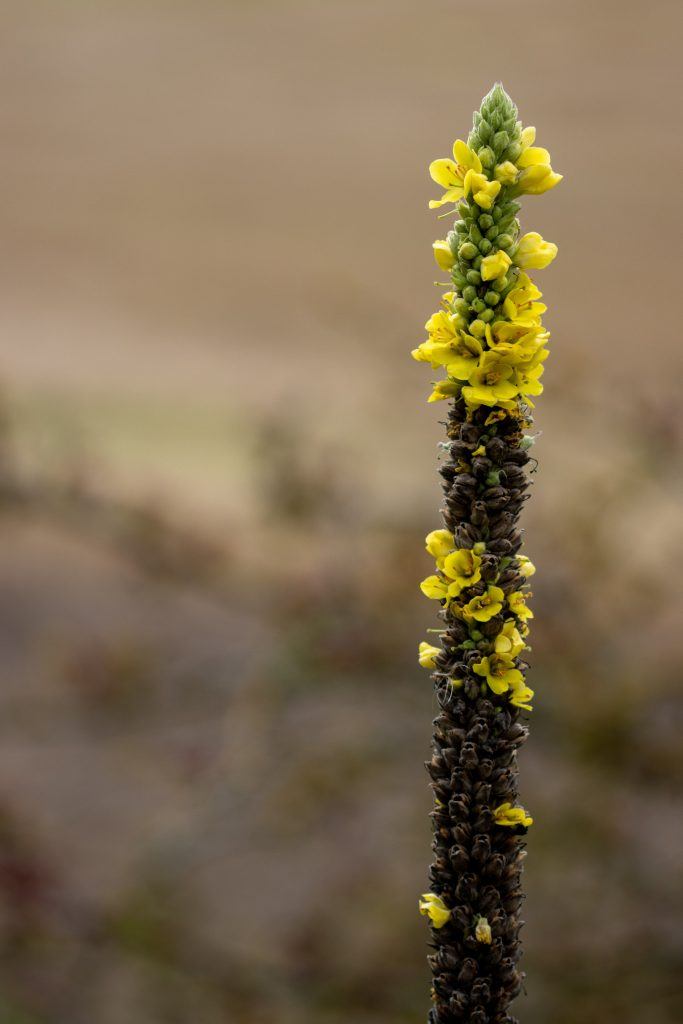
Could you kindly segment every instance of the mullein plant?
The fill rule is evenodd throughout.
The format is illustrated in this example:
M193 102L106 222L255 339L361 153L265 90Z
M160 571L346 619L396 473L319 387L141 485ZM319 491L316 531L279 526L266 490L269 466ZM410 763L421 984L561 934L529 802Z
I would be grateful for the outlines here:
M519 970L524 836L534 820L518 800L516 752L528 736L524 720L532 708L533 691L527 686L528 580L536 569L521 551L520 513L527 496L532 400L539 395L549 335L540 321L546 307L528 271L547 267L558 250L534 231L520 236L518 197L545 193L560 182L546 149L535 146L535 128L520 125L515 105L498 83L482 101L467 142L456 140L452 158L432 162L429 174L445 191L429 207L453 205L459 217L445 238L433 243L435 261L450 277L440 308L426 323L428 337L411 355L447 375L436 382L429 400L449 402L440 473L444 482L443 527L428 534L425 548L435 561L435 572L420 583L424 595L440 603L438 644L420 643L419 664L431 671L439 712L434 722L433 755L427 766L433 791L433 861L430 871L430 891L419 900L419 909L430 921L433 953L428 957L433 974L431 1024L514 1024L509 1005L521 990L524 974Z

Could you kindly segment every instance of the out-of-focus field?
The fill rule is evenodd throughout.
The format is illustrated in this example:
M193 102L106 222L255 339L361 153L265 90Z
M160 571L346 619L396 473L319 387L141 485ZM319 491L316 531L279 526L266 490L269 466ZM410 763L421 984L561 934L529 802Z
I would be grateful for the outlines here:
M681 673L681 209L678 200L681 5L665 0L471 5L452 0L285 0L3 3L0 43L1 254L0 607L0 1020L5 1024L397 1024L426 1019L426 928L415 910L429 861L427 754L433 703L414 651L434 615L416 587L429 568L421 537L437 525L439 408L425 405L429 372L408 358L437 299L430 245L445 228L429 210L428 160L445 154L494 80L501 78L566 177L559 190L524 204L524 226L560 243L560 259L542 276L553 346L539 411L539 472L525 521L534 562L533 737L522 757L524 802L537 819L529 838L526 942L530 992L517 1003L524 1024L673 1024L683 1016Z

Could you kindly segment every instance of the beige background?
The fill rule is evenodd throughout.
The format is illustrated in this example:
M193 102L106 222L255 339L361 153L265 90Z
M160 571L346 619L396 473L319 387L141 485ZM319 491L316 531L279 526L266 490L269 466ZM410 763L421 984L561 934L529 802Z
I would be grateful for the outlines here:
M553 347L537 412L539 473L526 517L528 552L537 564L531 684L537 692L532 739L522 758L524 802L535 814L527 864L527 995L516 1011L525 1024L672 1023L680 1018L681 907L680 500L680 40L683 16L676 1L464 4L458 0L102 2L0 3L1 180L0 375L2 386L0 633L3 714L0 747L0 1018L10 1024L396 1023L426 1019L425 924L415 914L429 859L426 758L433 700L413 657L434 612L415 587L429 568L421 537L437 524L439 407L426 405L429 371L408 357L438 299L430 245L445 229L426 205L435 192L425 167L468 130L473 107L500 78L566 178L556 192L525 200L522 226L560 244L560 257L542 276Z

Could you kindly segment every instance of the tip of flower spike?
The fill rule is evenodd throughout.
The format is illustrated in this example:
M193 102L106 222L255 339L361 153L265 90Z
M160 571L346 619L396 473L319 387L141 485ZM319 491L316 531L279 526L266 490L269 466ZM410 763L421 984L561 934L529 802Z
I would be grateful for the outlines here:
M498 99L509 98L509 97L502 83L499 79L494 84L484 99Z
M508 115L514 113L516 117L517 109L511 98L505 89L501 81L497 81L483 98L481 103L480 108L498 109Z

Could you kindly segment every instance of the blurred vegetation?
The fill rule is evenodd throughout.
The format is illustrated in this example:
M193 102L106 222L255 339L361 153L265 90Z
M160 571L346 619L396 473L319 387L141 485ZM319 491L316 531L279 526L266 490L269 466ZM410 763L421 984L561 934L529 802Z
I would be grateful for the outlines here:
M567 177L535 227L560 244L560 257L546 281L553 349L539 422L537 485L525 515L529 553L536 565L532 643L533 737L522 756L524 803L535 813L526 872L525 962L530 989L516 1011L525 1024L676 1024L682 1019L683 891L680 509L683 430L678 393L677 250L673 241L656 267L656 297L633 268L679 234L671 191L653 186L639 199L642 140L672 168L682 144L676 135L682 8L665 0L624 3L522 4L507 33L488 38L483 62L481 9L445 0L426 8L406 0L165 4L155 2L34 5L5 3L0 64L5 193L0 348L0 666L0 1023L13 1024L401 1024L426 1019L426 930L415 909L429 863L428 743L434 701L415 649L435 620L416 585L429 569L421 538L437 524L439 411L424 404L426 378L408 357L435 302L429 244L440 229L428 213L427 160L443 154L495 77L501 77Z
M15 672L4 696L4 769L0 854L3 1020L35 1022L204 1021L410 1021L421 1015L425 995L424 935L413 909L428 858L427 787L420 765L426 754L431 698L414 664L414 644L426 620L413 583L421 574L420 521L367 520L342 499L354 491L353 467L298 437L297 423L269 419L254 430L254 493L261 497L252 540L226 548L215 535L171 521L163 511L94 497L88 477L24 481L5 421L1 514L9 556L0 578L3 659ZM608 1016L636 1024L646 1003L649 1021L667 1024L677 1019L681 873L679 647L662 643L663 628L675 609L668 579L654 547L625 561L613 532L616 508L638 515L661 493L680 439L655 421L644 436L638 420L628 425L623 457L605 486L584 487L582 500L551 522L539 543L533 671L539 698L532 743L524 756L525 795L538 817L530 845L526 963L533 980L523 1014L531 1023L545 1019L547 1006L561 1024ZM646 593L647 613L632 598Z

